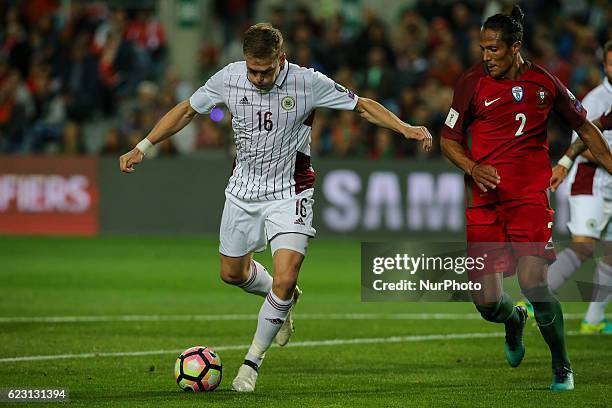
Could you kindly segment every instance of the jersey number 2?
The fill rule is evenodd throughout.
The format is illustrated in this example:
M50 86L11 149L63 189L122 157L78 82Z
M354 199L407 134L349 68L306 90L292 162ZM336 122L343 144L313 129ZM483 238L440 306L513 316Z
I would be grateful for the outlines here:
M269 132L273 129L273 123L271 119L272 113L273 112L265 111L258 111L257 114L259 118L259 131L263 129ZM262 118L263 120L263 126L262 125Z
M520 120L520 124L515 134L515 137L521 136L523 134L523 130L526 122L526 115L523 113L517 113L515 117L515 120L518 121Z

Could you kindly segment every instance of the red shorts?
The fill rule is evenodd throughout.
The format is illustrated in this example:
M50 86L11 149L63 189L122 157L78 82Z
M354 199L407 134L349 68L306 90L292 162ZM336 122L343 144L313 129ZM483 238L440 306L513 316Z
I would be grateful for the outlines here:
M470 271L470 278L489 273L502 273L506 276L511 275L515 272L516 264L520 256L538 256L546 259L550 265L556 258L554 247L552 243L552 229L554 212L549 206L548 197L544 191L518 200L513 200L472 208L466 208L466 222L468 249L468 255L472 257L485 257L484 268Z

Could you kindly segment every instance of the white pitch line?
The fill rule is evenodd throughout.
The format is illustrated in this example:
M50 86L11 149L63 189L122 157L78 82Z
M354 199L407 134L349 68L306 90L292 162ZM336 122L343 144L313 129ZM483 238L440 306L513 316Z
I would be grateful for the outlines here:
M163 321L248 321L257 319L257 314L224 314L220 315L123 315L75 316L50 316L28 317L0 317L0 323L75 323L98 322L140 322ZM478 320L482 317L476 313L386 313L359 313L337 314L304 314L295 314L295 318L302 320ZM580 319L584 315L576 313L568 313L563 316L567 319Z
M505 334L501 332L490 332L486 333L462 333L440 334L401 336L374 338L335 339L307 341L289 343L286 347L296 348L299 347L312 347L367 344L401 343L408 342L418 342L444 340L469 339L490 338L501 337ZM143 356L171 354L178 354L184 350L174 349L176 350L159 350L128 352L109 352L91 353L27 356L0 358L0 363L69 359L80 359L104 357L120 357ZM248 349L251 345L244 344L240 345L229 345L216 347L212 347L215 351L242 350ZM581 333L574 331L570 331L565 335L581 335ZM279 347L275 345L272 347Z

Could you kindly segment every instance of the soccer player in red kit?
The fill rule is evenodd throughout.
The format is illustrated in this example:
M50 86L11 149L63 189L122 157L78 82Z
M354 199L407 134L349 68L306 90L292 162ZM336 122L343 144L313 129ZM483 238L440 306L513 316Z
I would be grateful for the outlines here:
M470 280L481 283L482 289L472 293L474 304L485 320L505 325L505 355L509 364L515 368L521 363L525 352L522 335L527 315L525 308L514 306L514 302L503 290L503 276L517 273L521 290L534 306L535 319L551 353L553 374L551 390L570 390L574 388L573 374L564 341L563 316L560 304L547 287L546 268L555 258L552 236L553 211L549 207L547 194L551 173L547 142L547 120L553 110L576 132L608 172L612 171L612 155L600 132L585 116L586 112L580 103L558 79L540 67L523 59L520 53L523 31L522 24L523 12L515 5L510 15L497 14L488 18L481 29L480 42L484 62L468 69L457 82L451 107L445 123L441 144L444 155L466 173L466 227L469 254L488 255L485 270L471 271Z

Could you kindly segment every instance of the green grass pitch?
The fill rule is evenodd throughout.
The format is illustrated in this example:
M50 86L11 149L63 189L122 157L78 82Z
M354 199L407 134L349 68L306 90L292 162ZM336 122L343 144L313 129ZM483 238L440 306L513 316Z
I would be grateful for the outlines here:
M313 240L299 280L305 294L296 309L296 333L292 339L293 347L270 349L263 365L255 393L247 395L231 392L230 383L247 350L241 346L250 343L262 299L225 284L219 279L216 239L157 237L42 238L0 237L0 388L67 388L71 392L69 405L80 406L318 407L493 406L609 406L612 351L612 337L568 335L567 340L576 375L576 391L558 394L547 391L550 378L548 351L536 328L528 325L526 333L527 358L517 370L507 367L502 349L501 327L483 321L475 316L471 303L364 303L360 302L359 242ZM217 392L196 394L182 392L173 380L173 365L179 351L195 345L217 347L224 364L224 378ZM576 332L586 304L564 304L567 330ZM420 313L459 313L460 319L418 319ZM8 359L27 356L54 356L72 354L70 358L28 361ZM91 321L51 321L42 317L64 317L95 316ZM256 257L269 267L269 253ZM143 355L116 355L115 353L149 352Z

